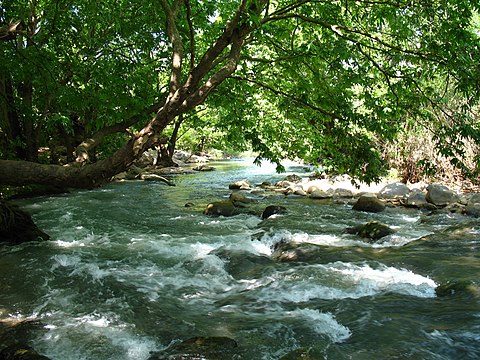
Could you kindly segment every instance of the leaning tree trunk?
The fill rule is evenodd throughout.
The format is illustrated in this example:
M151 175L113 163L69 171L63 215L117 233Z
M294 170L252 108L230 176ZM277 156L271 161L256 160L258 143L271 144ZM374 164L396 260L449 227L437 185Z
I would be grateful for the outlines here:
M78 165L46 165L30 162L22 162L6 160L0 160L0 184L14 185L41 184L55 186L63 188L94 188L109 180L115 175L125 170L147 150L158 142L164 129L178 116L186 113L205 101L207 97L214 89L234 72L237 67L245 37L255 28L242 19L247 13L254 12L259 14L268 1L264 0L259 1L263 6L247 8L247 0L243 0L233 16L217 39L204 54L196 66L192 66L188 76L182 84L182 66L183 50L180 36L175 21L178 14L178 6L172 7L166 0L160 0L161 5L165 12L167 19L167 32L172 44L172 63L169 93L163 105L157 112L154 118L137 134L130 139L126 144L110 157L92 164ZM174 2L178 5L182 2Z

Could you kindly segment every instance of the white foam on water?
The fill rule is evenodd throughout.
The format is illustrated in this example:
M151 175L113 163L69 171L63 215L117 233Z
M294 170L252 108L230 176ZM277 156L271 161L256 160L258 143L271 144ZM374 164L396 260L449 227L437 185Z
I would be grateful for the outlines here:
M368 265L356 265L339 262L325 265L321 264L300 266L286 271L280 271L273 275L269 282L240 283L244 290L250 290L260 301L304 303L314 299L326 299L324 300L351 298L359 298L387 292L391 292L423 298L430 298L435 297L435 289L437 285L432 279L414 273L408 270L380 265L376 270Z
M316 333L328 336L332 342L337 343L347 340L352 334L351 330L347 327L339 323L331 313L326 313L313 309L298 309L286 312L286 316L297 317L306 321L313 329Z
M35 347L47 356L53 359L75 360L79 359L110 358L130 360L143 360L149 358L150 352L159 348L159 343L147 337L142 337L136 333L134 326L121 322L116 315L99 314L95 313L77 317L70 317L66 314L57 314L52 320L45 316L42 322L52 321L53 323L43 326L47 331L43 336L35 341Z
M295 232L293 233L287 230L277 230L273 233L268 233L263 236L262 241L271 246L272 247L277 243L284 241L298 243L296 244L307 243L317 245L336 247L354 246L375 248L394 247L399 247L407 244L424 236L431 234L431 232L423 231L417 231L413 232L405 231L392 234L385 237L375 242L369 242L351 235L345 234L340 235L330 234L310 234L303 232ZM393 229L399 229L399 226L392 226Z
M431 279L422 275L416 274L409 270L381 265L377 270L366 264L361 266L345 263L340 263L332 266L331 270L339 273L349 278L357 285L357 290L368 292L379 292L390 291L403 294L426 298L435 297L435 289L438 285Z

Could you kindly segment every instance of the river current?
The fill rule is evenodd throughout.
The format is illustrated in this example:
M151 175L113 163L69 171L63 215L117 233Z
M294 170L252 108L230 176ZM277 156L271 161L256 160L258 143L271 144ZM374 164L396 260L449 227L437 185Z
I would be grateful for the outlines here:
M307 354L314 359L480 359L480 295L478 291L480 268L480 224L478 220L460 215L439 212L435 214L414 209L390 208L379 214L355 212L347 202L318 201L302 197L246 195L258 201L254 206L283 205L288 213L263 220L255 213L215 218L204 216L201 211L209 202L229 198L228 183L247 178L252 184L283 179L286 174L276 174L272 166L257 167L246 160L212 163L216 171L175 176L176 187L154 182L113 183L99 189L19 201L19 205L31 213L39 227L51 236L50 241L11 246L0 246L0 320L25 320L28 326L0 334L0 349L16 338L28 343L39 352L55 360L149 359L151 352L158 352L173 344L196 336L233 338L238 345L231 353L231 359L279 359L291 353ZM396 233L375 244L369 244L352 235L344 234L344 228L376 219L394 228ZM273 246L280 241L294 243L299 258L275 257ZM453 290L442 297L436 293L437 287L445 283L470 284L474 291ZM293 167L286 169L291 173L301 169Z

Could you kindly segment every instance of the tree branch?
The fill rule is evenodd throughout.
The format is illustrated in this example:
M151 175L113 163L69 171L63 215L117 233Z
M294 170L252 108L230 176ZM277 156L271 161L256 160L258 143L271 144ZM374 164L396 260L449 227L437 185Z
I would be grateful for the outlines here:
M293 101L302 106L307 107L331 118L332 119L337 119L345 121L341 116L335 113L326 110L296 97L283 91L276 89L269 85L265 83L258 80L239 76L231 76L230 78L238 80L245 81L255 84L263 88L268 90L276 95L280 95Z
M176 25L176 16L180 7L184 0L176 0L171 8L167 1L168 0L159 0L166 16L166 24L167 34L173 47L170 84L170 88L169 97L173 97L175 92L181 87L181 73L183 57L183 46L180 34Z

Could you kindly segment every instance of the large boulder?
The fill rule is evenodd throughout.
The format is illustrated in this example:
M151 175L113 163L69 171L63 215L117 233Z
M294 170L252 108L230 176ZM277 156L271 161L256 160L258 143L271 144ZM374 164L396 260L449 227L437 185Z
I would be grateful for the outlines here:
M360 225L350 228L346 228L346 232L350 234L354 234L366 239L369 239L375 241L392 234L396 232L388 226L382 223L376 221L372 221L365 224Z
M353 206L353 210L359 211L370 212L376 213L381 212L386 208L386 206L384 202L373 195L362 195Z
M3 242L17 244L30 241L43 240L48 240L49 236L38 228L33 221L30 215L15 205L4 201L0 201L0 242Z
M235 207L232 201L219 201L208 204L204 212L205 215L214 216L223 216L227 217L232 216L235 214Z
M399 182L389 184L384 187L379 193L379 197L384 199L391 200L395 200L404 199L410 194L410 190L408 186L403 183Z
M445 206L452 203L457 202L459 199L458 195L447 187L443 185L439 184L430 184L427 188L426 200L431 203L437 206Z

